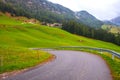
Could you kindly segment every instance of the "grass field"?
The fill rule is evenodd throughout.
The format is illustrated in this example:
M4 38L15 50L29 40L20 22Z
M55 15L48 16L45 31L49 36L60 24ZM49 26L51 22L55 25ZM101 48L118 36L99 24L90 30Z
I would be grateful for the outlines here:
M120 46L118 46L114 44L97 40L92 39L81 36L71 34L63 30L57 28L49 27L38 24L33 24L29 23L21 24L23 23L22 20L16 20L16 18L9 17L1 13L0 16L0 56L4 58L3 59L1 64L1 73L4 72L13 70L20 69L38 64L39 62L43 61L52 55L49 54L44 52L39 52L39 55L44 58L39 58L38 60L38 52L31 51L26 48L32 48L37 47L42 48L47 47L51 47L68 46L89 46L94 47L105 48L117 51L118 52L120 52Z
M32 51L22 48L18 48L15 47L11 48L0 48L0 62L1 60L0 67L0 73L14 71L12 70L25 69L23 68L34 66L41 63L47 59L51 57L52 57L52 55L42 51Z
M120 27L111 25L104 25L103 24L102 29L107 30L107 31L115 34L120 33Z
M1 47L6 46L6 47L11 46L9 47L13 46L17 46L29 48L34 47L50 47L67 46L88 46L95 47L106 48L114 50L120 52L120 46L115 45L111 43L105 42L98 40L96 40L80 36L74 35L60 29L56 28L49 27L41 25L26 24L14 25L5 25L5 23L3 27L2 24L0 27L0 43ZM8 20L12 21L11 19ZM1 24L1 21L0 23Z

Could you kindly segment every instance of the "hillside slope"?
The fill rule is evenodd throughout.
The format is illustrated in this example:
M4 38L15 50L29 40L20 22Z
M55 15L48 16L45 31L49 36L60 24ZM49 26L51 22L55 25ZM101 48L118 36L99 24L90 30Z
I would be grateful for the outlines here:
M100 28L103 24L103 22L99 20L95 17L86 11L78 11L80 12L76 12L76 16L80 21L81 22L86 25L92 27L96 28Z
M4 48L5 47L14 47L14 46L30 48L37 47L50 47L67 46L88 46L104 48L113 49L111 50L119 51L120 53L120 46L115 45L111 43L103 42L104 41L95 40L88 38L84 37L71 34L63 30L56 28L49 27L41 25L40 25L37 23L24 23L23 25L23 22L19 20L16 20L16 18L8 17L5 15L4 14L0 14L0 47Z

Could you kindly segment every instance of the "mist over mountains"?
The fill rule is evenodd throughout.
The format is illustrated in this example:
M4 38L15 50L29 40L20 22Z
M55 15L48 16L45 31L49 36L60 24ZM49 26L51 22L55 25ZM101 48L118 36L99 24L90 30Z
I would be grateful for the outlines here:
M111 22L120 26L120 16L118 17L117 17L111 20Z

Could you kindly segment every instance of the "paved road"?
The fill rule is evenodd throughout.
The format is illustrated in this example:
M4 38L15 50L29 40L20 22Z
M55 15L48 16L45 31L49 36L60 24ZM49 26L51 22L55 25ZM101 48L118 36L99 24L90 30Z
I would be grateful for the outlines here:
M32 70L19 74L15 76L10 77L7 79L5 80L112 80L112 78L110 74L110 71L104 60L99 57L99 56L83 52L73 51L50 51L51 53L56 55L56 59L53 61L42 66Z

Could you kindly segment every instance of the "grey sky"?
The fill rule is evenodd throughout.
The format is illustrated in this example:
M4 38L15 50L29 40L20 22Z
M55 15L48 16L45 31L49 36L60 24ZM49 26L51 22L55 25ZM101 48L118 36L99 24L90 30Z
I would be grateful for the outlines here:
M48 0L55 3L58 3L64 6L69 8L74 11L86 10L87 11L93 15L97 18L101 20L109 20L118 16L120 16L120 0Z

